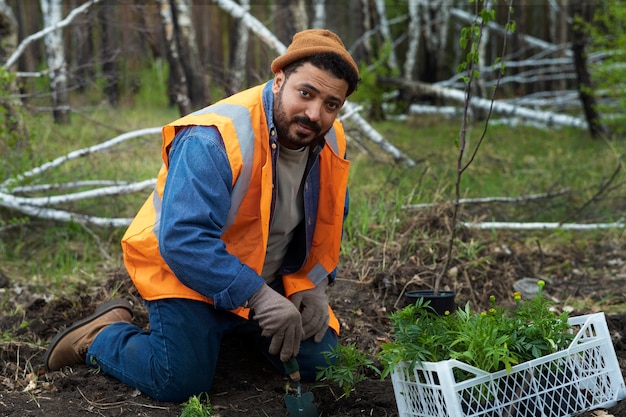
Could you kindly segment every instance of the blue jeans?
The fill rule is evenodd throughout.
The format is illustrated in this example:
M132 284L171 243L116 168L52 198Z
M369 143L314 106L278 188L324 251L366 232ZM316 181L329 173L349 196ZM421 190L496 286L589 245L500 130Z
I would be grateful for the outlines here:
M149 310L150 331L146 331L132 324L122 322L112 324L101 331L90 346L86 360L88 365L97 368L123 382L138 389L158 401L183 402L193 395L209 391L212 385L222 338L227 335L253 337L261 351L280 372L284 374L283 366L277 355L269 355L268 350L270 338L260 336L261 330L255 321L249 321L226 311L216 310L211 304L185 299L164 299L147 303ZM328 366L322 353L337 345L338 335L329 327L323 340L319 344L310 339L302 341L298 357L302 378L314 381L318 366Z

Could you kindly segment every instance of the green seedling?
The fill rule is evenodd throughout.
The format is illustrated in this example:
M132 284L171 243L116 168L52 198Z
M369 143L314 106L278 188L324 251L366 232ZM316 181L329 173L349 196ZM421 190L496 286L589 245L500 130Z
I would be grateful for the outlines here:
M355 386L359 382L367 379L367 371L372 371L380 376L380 371L375 366L372 360L364 353L357 348L355 343L344 345L339 344L335 347L331 347L330 351L323 352L328 366L318 368L320 369L316 376L318 380L335 382L343 390L345 397L349 397Z
M213 411L208 394L206 393L202 393L191 397L183 404L183 409L181 417L209 417L213 416Z

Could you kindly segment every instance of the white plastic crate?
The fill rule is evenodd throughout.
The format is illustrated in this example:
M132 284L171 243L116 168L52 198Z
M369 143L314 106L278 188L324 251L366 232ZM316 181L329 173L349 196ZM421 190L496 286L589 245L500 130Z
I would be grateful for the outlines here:
M554 417L571 416L588 410L611 407L626 396L626 389L603 312L570 318L569 322L577 333L568 348L546 356L516 365L508 375L505 370L492 373L488 373L459 361L453 360L416 364L412 370L409 362L403 363L394 369L392 380L400 417L471 417L475 416ZM457 383L453 371L455 367L470 374L470 378Z

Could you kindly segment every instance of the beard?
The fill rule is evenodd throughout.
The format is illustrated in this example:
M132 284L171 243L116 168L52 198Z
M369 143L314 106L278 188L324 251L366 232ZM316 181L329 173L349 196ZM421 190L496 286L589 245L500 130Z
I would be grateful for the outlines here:
M320 141L328 131L322 132L319 124L312 121L306 116L302 115L297 115L289 118L284 108L282 97L284 85L280 89L274 100L273 112L274 121L277 132L279 143L288 148L294 149L298 149ZM307 135L297 130L297 124L305 126L313 132Z

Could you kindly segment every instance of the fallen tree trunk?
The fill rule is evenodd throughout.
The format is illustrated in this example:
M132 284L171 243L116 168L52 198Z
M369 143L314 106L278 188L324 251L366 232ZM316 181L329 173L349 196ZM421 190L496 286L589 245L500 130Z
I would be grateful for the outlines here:
M587 230L610 229L621 229L626 228L626 222L598 223L585 224L573 223L543 222L463 222L462 225L469 228L480 229L486 229L529 230L552 230L556 229L569 230Z
M472 97L469 104L471 108L479 110L489 110L491 107L493 113L532 120L539 121L550 126L569 126L584 129L588 128L587 122L579 118L575 117L542 110L538 111L515 105L478 97ZM377 79L379 83L394 87L401 88L415 96L433 96L439 99L450 100L461 103L464 103L466 99L465 93L462 91L439 87L434 85L417 81L409 81L400 78L378 77Z

